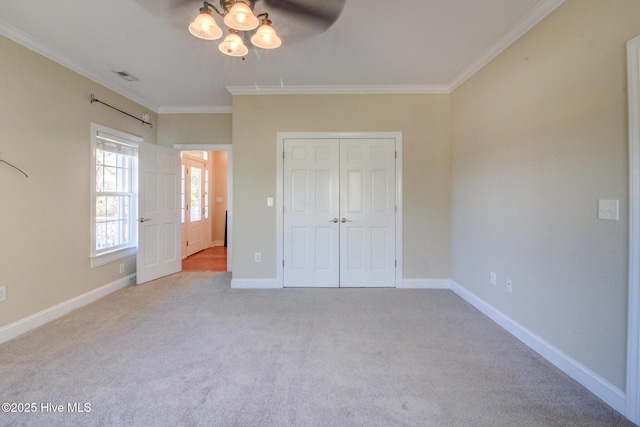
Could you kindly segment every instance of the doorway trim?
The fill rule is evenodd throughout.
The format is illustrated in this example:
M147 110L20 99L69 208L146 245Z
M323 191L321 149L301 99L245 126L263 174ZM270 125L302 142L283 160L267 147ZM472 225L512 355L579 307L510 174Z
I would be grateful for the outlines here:
M396 169L396 203L398 207L396 218L396 241L395 239L397 265L395 277L396 288L401 287L403 276L402 232L403 228L403 215L402 148L402 132L277 132L277 139L276 203L276 283L281 289L284 285L284 270L283 266L284 258L284 176L284 161L283 157L284 149L284 140L293 138L298 139L377 139L386 138L395 139L397 156Z
M626 417L637 425L640 421L640 36L627 41L627 59L629 134L629 256L628 310L626 401Z
M227 218L227 272L232 272L232 250L233 240L232 236L233 206L233 167L232 144L174 144L172 147L180 151L226 151L228 156L227 161L227 209L228 213Z

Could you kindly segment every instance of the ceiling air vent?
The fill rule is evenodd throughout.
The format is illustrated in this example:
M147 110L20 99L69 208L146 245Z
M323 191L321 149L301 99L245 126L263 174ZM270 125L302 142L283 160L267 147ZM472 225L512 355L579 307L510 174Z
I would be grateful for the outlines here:
M140 80L125 71L113 71L124 79L128 81L136 81Z

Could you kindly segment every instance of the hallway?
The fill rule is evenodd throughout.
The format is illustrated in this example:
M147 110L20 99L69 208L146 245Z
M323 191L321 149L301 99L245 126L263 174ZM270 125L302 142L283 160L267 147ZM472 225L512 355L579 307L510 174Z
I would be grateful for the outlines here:
M210 271L217 272L227 272L227 247L211 247L186 258L182 262L182 272L189 272Z

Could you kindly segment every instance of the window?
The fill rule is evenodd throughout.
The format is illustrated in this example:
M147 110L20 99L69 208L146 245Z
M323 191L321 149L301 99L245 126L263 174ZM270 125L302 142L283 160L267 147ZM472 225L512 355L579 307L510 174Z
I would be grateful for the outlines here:
M92 123L92 155L91 204L91 267L103 264L135 254L137 246L137 142L143 142L141 138L130 135Z

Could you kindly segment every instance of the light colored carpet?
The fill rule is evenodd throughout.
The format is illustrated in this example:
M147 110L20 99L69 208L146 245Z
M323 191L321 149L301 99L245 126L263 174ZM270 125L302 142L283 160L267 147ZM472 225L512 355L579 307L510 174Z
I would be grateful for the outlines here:
M151 426L155 425L260 426L615 426L632 424L448 290L339 289L231 290L228 273L182 273L156 281L125 289L14 340L0 346L0 402L36 402L39 412L28 414L0 414L0 425L50 426L61 425ZM68 413L67 403L90 403L90 412ZM64 413L42 413L41 403L64 404Z

